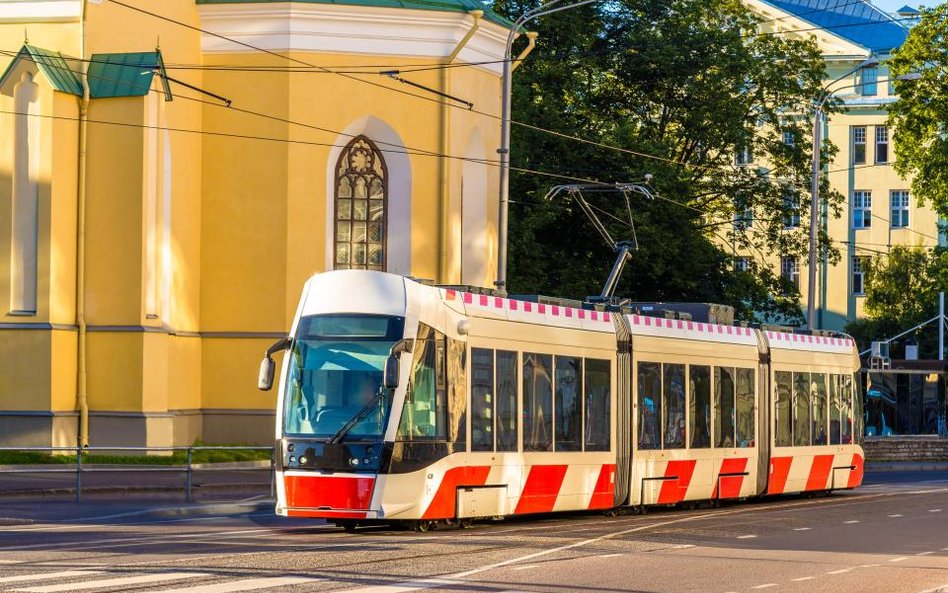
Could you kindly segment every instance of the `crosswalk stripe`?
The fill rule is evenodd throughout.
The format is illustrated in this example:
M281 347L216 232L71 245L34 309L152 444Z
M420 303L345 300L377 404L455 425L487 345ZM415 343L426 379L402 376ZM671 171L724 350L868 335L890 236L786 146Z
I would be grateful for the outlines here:
M54 573L34 573L26 575L20 575L5 577L0 577L0 584L17 583L22 582L57 579L62 579L83 576L90 576L102 574L102 571L66 571Z
M157 573L127 577L111 578L63 584L19 588L13 590L25 593L56 593L66 591L111 587L115 586L132 585L210 576L205 573L184 573Z
M152 593L231 593L306 583L318 582L324 579L311 577L270 577L268 578L261 578L237 580L190 587L158 590Z

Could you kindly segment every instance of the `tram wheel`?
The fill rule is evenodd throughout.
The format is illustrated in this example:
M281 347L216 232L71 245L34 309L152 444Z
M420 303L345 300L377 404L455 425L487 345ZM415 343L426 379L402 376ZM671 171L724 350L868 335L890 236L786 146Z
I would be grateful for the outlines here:
M336 526L343 528L345 532L350 533L354 532L357 525L355 521L349 520L344 520L336 522Z
M458 519L458 527L461 529L470 529L473 525L473 518L464 518L462 519Z
M424 533L434 528L434 522L426 520L420 520L415 522L414 522L412 526L415 531Z
M608 509L604 511L603 510L603 515L607 517L616 517L618 516L620 512L618 508L611 508L613 509Z

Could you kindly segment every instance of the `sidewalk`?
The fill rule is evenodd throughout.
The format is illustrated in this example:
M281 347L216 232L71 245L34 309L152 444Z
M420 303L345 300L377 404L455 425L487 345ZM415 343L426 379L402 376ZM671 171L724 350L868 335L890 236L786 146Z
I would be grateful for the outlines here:
M948 461L867 461L865 464L865 473L887 472L948 471Z

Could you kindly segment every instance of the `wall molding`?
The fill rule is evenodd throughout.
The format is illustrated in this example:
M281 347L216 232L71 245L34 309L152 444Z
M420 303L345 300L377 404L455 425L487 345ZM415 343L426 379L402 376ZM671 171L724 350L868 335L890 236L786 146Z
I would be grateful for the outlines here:
M202 33L202 50L207 53L247 53L255 50L229 40L272 51L296 51L440 58L448 57L473 24L473 17L463 12L457 12L398 8L281 2L276 3L222 4L206 4L198 6L202 27L212 34ZM502 60L508 29L484 19L479 29L458 56L458 61L472 63ZM474 66L499 76L502 68L500 63Z

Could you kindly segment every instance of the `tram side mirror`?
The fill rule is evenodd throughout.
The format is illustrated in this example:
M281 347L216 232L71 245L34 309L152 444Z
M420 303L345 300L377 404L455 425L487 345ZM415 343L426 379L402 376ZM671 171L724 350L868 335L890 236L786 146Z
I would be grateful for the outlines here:
M400 376L399 378L400 364L399 355L394 354L390 354L387 358L385 363L383 384L386 389L394 389L398 387Z
M275 371L275 363L273 359L269 357L266 357L261 361L258 378L258 389L262 391L268 391L272 388Z
M412 353L415 339L406 338L400 340L393 345L385 364L383 376L383 387L387 389L394 389L398 387L400 380L400 355L405 352Z
M261 362L258 377L258 389L262 391L268 391L272 388L275 371L275 363L272 357L276 352L288 349L292 343L292 338L283 338L272 345L266 350L264 358Z

